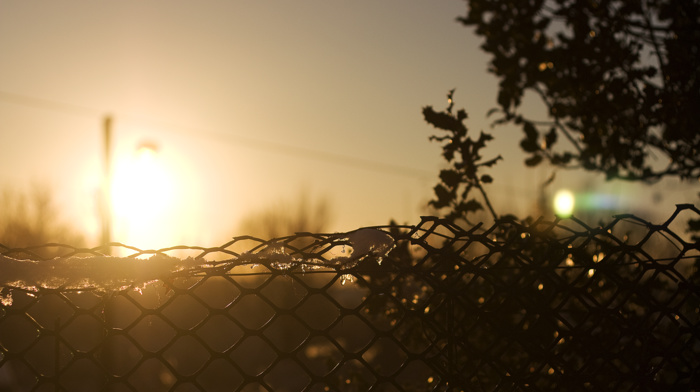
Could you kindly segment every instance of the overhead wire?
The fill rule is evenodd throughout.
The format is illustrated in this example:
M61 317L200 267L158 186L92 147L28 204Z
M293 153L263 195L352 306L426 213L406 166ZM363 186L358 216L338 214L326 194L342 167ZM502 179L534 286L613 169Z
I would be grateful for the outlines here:
M65 102L13 93L0 90L0 101L46 110L57 111L85 117L111 116L116 119L125 119L136 122L156 124L169 130L189 136L216 138L231 143L235 142L260 150L278 153L309 159L328 162L368 170L379 171L391 174L417 178L423 180L435 177L435 173L430 171L366 158L321 150L297 145L250 137L235 133L208 130L176 124L172 122L124 113L115 113Z

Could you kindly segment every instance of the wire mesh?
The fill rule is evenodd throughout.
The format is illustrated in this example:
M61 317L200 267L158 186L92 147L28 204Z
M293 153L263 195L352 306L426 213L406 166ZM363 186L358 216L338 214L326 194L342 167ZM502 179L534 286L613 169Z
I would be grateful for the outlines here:
M272 240L238 237L218 248L180 247L146 251L114 243L109 246L134 252L126 257L140 263L154 255L179 255L171 260L191 260L150 279L106 289L93 281L23 282L4 282L0 312L0 389L17 390L193 391L198 390L283 391L314 391L591 390L685 390L700 387L700 327L699 244L685 241L669 228L682 211L700 214L693 206L680 206L668 221L657 226L631 215L618 216L608 226L592 228L575 219L521 223L505 220L486 228L478 226L466 229L435 217L423 217L418 225L363 228L361 241L351 233L335 234L302 233ZM83 249L51 244L64 251L61 258L35 261L39 264L79 258L101 262L120 259L103 257L106 247ZM3 262L18 259L39 259L42 248L2 249Z

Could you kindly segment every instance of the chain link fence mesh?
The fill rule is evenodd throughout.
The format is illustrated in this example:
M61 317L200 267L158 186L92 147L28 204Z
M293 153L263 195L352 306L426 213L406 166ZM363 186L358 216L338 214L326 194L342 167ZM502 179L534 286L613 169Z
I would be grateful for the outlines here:
M688 390L700 387L700 327L699 244L684 240L669 228L682 211L700 215L693 206L680 206L668 221L657 226L631 215L618 216L608 226L592 228L575 219L521 223L500 220L490 227L465 229L438 218L424 217L418 225L375 227L342 234L303 233L271 240L240 236L218 248L180 246L151 252L110 243L111 249L134 252L126 257L104 257L107 248L79 249L57 244L21 249L0 248L4 271L0 320L0 390L135 391L450 391L572 390ZM159 262L166 266L132 280L114 277L126 261L137 263ZM86 269L84 262L109 265L101 271L113 279L86 274L74 279L60 269L71 267ZM48 248L59 249L61 258L43 260L40 253ZM53 272L61 279L36 278ZM30 264L16 264L19 259L35 260Z

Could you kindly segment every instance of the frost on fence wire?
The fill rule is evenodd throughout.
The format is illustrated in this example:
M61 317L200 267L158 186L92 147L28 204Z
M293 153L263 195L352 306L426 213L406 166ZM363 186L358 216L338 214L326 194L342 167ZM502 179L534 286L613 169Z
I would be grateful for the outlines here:
M605 227L591 228L576 219L552 222L541 220L524 224L505 220L488 227L461 228L441 219L425 217L415 226L374 227L338 234L302 233L269 241L240 236L218 248L177 247L150 252L115 244L115 248L132 251L131 257L106 257L103 248L81 249L62 247L64 256L44 261L37 255L46 248L1 249L3 305L0 309L0 389L35 390L104 390L383 391L556 389L581 390L692 389L700 385L700 289L698 285L698 244L685 241L669 228L680 214L699 215L693 206L681 206L667 222L656 226L633 216L621 216Z
M156 251L144 251L132 248L135 252L129 257L110 257L98 254L86 257L77 257L81 253L99 253L95 250L77 249L65 256L47 260L18 259L10 256L0 256L0 266L3 272L0 278L0 287L4 287L8 294L1 300L4 305L11 305L11 289L16 289L35 293L40 290L77 291L93 290L103 293L107 293L133 288L139 289L160 279L165 280L181 276L214 275L224 273L240 266L264 266L275 271L281 271L298 269L302 271L326 268L340 271L350 269L366 258L370 258L379 263L394 248L394 241L388 233L374 228L364 228L347 233L326 235L318 234L303 234L267 241L247 236L239 237L219 248L203 249L199 256L180 259L166 254L167 250L198 249L193 247L178 247ZM246 241L251 241L250 248L239 253L228 248ZM213 253L223 253L229 257L224 260L208 260L206 256ZM36 256L28 250L7 250L6 254L25 253Z

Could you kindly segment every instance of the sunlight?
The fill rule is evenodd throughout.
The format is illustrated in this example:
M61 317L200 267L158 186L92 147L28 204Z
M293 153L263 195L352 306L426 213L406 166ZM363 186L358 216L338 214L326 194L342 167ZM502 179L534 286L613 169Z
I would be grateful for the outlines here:
M165 163L159 153L156 145L152 143L142 143L134 153L116 161L112 191L112 198L116 240L126 241L142 246L153 247L161 244L166 241L170 231L163 222L173 206L174 184L172 171Z

